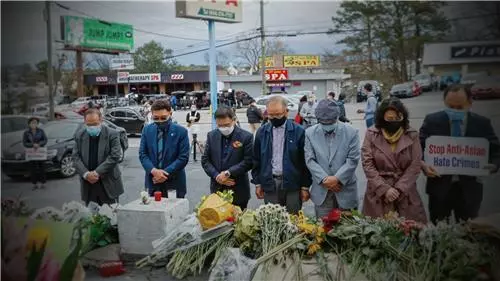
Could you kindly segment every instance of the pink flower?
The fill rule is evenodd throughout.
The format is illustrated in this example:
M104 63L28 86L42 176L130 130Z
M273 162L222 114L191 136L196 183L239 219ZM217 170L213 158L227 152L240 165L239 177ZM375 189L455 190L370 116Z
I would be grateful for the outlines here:
M60 269L60 265L58 261L54 259L53 254L46 249L43 259L42 264L35 280L38 281L58 281L59 279Z

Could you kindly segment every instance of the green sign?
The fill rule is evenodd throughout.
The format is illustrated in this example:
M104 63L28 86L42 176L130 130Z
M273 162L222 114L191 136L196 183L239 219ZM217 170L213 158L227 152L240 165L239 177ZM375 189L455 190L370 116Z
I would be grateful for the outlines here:
M63 16L63 39L67 45L75 47L93 48L102 49L115 50L130 51L134 49L133 27L131 25L107 22L86 18L71 16Z
M227 19L235 19L235 13L231 12L224 11L212 9L202 8L200 8L198 14L198 15L202 16L206 16L222 18Z

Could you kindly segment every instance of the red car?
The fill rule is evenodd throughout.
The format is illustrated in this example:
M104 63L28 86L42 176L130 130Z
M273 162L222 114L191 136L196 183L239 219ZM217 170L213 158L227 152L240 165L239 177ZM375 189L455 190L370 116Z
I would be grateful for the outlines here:
M413 96L417 96L421 95L423 91L422 87L418 84L419 83L415 81L414 80L412 89L413 95Z
M475 82L471 87L472 97L473 99L490 98L500 98L500 77L488 76L478 77Z

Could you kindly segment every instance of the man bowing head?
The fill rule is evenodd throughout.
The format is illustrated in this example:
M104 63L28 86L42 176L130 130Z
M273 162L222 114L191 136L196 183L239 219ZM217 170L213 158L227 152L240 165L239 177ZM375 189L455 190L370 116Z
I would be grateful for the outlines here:
M211 179L211 183L210 187L212 193L224 190L229 189L234 191L234 197L233 204L245 209L250 198L250 190L248 173L252 167L252 153L253 135L237 126L235 126L235 115L233 110L228 107L219 107L215 113L217 129L210 132L208 134L202 159L202 166L206 173Z
M151 196L157 191L161 191L163 197L168 197L168 190L175 189L177 198L184 198L186 193L186 175L184 170L189 158L189 141L187 129L171 122L172 109L170 103L165 100L156 100L151 107L152 117L153 123L145 126L142 133L139 153L139 157L142 165L145 170L145 185Z

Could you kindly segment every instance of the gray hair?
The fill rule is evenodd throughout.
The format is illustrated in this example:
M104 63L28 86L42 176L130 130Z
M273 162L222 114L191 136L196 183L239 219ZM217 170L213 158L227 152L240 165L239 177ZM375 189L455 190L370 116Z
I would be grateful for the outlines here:
M269 98L266 103L266 107L268 107L270 104L281 103L282 106L286 109L288 105L288 103L286 99L284 97L280 96L273 96Z

